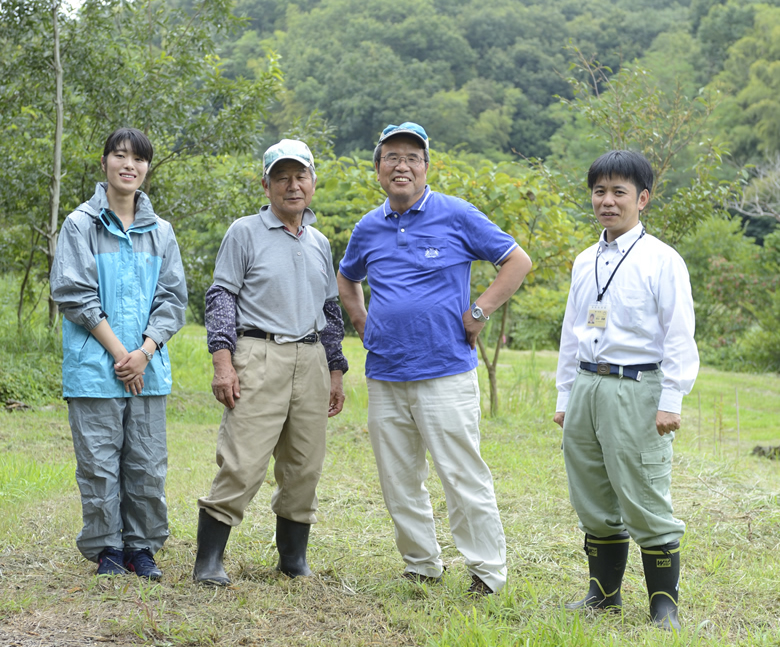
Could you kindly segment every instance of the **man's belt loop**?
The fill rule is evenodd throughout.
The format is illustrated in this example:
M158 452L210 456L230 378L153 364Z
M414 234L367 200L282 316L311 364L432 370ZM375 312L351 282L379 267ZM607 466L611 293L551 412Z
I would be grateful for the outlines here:
M623 366L619 366L619 370L618 375L621 380L623 379L623 372L624 368Z

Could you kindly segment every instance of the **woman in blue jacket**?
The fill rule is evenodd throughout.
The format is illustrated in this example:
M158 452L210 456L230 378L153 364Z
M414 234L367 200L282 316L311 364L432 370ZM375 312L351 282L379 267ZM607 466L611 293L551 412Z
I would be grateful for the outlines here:
M186 283L178 247L171 224L155 215L148 197L140 189L152 161L153 148L145 134L133 128L119 128L107 138L101 162L107 181L98 183L93 197L70 214L61 228L50 279L52 295L63 316L63 395L68 402L69 417L77 462L76 476L82 499L83 527L76 540L82 555L98 564L98 574L113 575L130 571L152 580L163 576L153 557L169 535L164 487L167 469L166 422L166 398L172 383L166 342L183 326L187 301Z

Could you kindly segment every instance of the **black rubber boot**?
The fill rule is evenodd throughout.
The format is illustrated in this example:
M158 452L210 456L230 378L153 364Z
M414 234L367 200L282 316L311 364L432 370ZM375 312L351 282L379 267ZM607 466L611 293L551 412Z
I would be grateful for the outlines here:
M231 526L223 523L209 515L205 509L201 508L199 512L199 520L197 536L198 547L193 574L193 579L200 584L211 586L229 586L231 582L224 569L223 562L224 551L231 531Z
M678 603L680 564L680 549L679 540L658 546L641 548L642 557L649 598L651 618L656 627L669 631L673 630L680 631L680 626L678 615Z
M629 549L629 534L624 531L618 534L602 538L597 538L586 534L584 549L589 559L589 589L585 597L581 600L563 605L568 610L593 609L609 609L617 611L622 607L621 589L622 579L625 571Z
M310 529L310 525L293 521L277 516L276 535L276 542L279 553L279 561L276 569L290 577L305 576L311 576L312 572L309 567L306 560L306 554Z

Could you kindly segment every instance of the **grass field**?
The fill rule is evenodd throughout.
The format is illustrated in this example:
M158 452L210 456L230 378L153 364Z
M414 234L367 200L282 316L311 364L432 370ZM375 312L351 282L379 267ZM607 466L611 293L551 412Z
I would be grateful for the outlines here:
M509 583L500 595L474 601L464 596L469 580L462 558L451 543L442 488L434 474L428 481L447 569L442 585L426 587L400 579L404 566L394 547L392 525L382 500L365 423L367 399L362 371L363 351L356 339L347 340L346 349L352 368L346 377L346 411L330 421L328 454L320 488L320 522L312 529L309 558L315 577L291 580L275 572L274 518L270 510L272 471L228 544L226 566L235 584L227 590L201 589L191 582L197 518L196 499L207 492L214 474L215 439L221 412L210 391L211 370L202 329L189 325L170 342L175 383L168 407L169 474L167 487L171 536L157 558L165 574L162 583L150 584L131 576L99 581L75 548L74 539L80 527L80 508L66 408L62 403L0 415L0 645L72 647L86 645L322 645L521 646L780 645L780 462L750 455L754 445L780 445L780 378L775 375L729 374L703 368L694 392L684 400L683 428L677 435L673 486L676 514L689 525L683 544L681 598L682 633L678 636L655 631L647 623L647 599L638 548L633 546L624 584L624 614L564 614L560 603L580 596L586 588L587 568L576 518L568 502L559 428L553 424L555 353L502 352L500 416L482 422L482 452L492 470L507 541Z

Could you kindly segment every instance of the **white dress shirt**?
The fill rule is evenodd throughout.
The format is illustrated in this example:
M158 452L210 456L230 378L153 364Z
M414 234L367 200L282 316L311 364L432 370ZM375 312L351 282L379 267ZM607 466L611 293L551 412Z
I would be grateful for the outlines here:
M699 358L694 336L695 322L689 275L684 261L674 249L646 232L641 223L609 244L603 232L599 242L578 255L572 268L572 280L563 323L556 381L558 392L556 411L565 411L580 362L596 363L601 362L622 366L660 363L664 375L659 410L680 414L683 396L692 390L699 368ZM603 291L612 276L601 303L609 308L606 328L587 326L589 307L596 303L599 290ZM598 290L595 268L598 262Z

